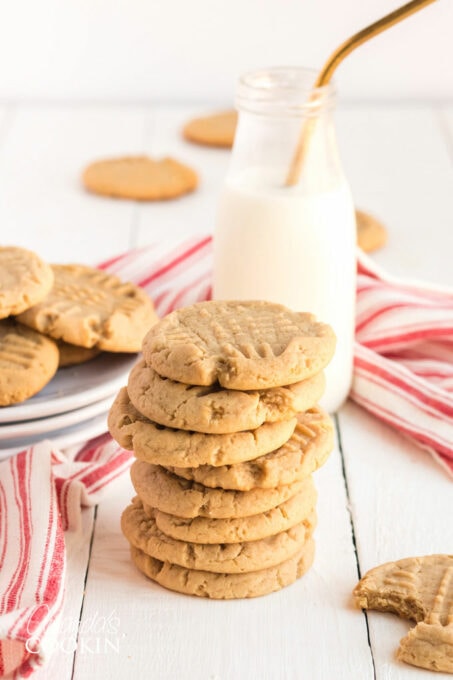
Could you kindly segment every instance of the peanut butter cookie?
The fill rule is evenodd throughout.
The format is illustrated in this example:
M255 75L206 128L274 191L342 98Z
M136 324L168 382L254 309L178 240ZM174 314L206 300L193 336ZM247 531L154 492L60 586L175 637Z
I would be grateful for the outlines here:
M203 145L226 148L231 148L233 145L237 122L237 112L233 110L229 110L208 115L190 120L183 128L183 135L186 140Z
M304 486L303 481L297 481L291 484L269 489L254 488L249 491L233 491L207 487L192 481L186 480L169 472L162 467L136 460L131 467L131 477L133 485L141 501L166 513L185 518L203 517L214 518L228 518L245 517L265 512L281 504L301 491Z
M303 482L302 490L297 494L278 506L262 513L246 517L222 519L215 519L203 517L187 518L182 518L151 508L145 502L143 506L146 514L153 516L160 531L175 539L189 542L206 544L215 543L236 543L246 541L255 541L285 531L302 522L310 515L315 506L317 494L311 477L307 477Z
M58 367L59 355L56 343L50 339L18 323L12 319L5 319L0 322L0 407L21 402L37 393L52 379Z
M134 406L144 415L153 421L169 427L212 434L224 434L256 429L265 422L277 422L291 419L298 413L313 407L323 394L325 385L324 376L321 372L306 380L284 387L277 387L256 391L226 390L216 384L212 386L201 386L189 385L166 378L162 378L154 369L147 367L144 361L140 361L131 371L128 383L128 394Z
M40 259L34 252L18 247L0 247L0 319L20 313L44 299L52 287L54 278L51 267Z
M223 435L204 434L161 426L151 421L137 411L130 401L126 388L122 388L116 398L110 410L108 421L110 433L123 448L134 451L137 458L146 462L164 466L183 465L190 469L203 465L215 466L230 465L255 458L274 450L286 442L292 435L297 422L296 418L275 423L266 423L255 430Z
M413 557L387 563L370 570L359 582L353 591L357 605L361 608L392 612L401 617L416 621L417 625L401 640L397 656L401 660L413 665L431 670L453 673L453 555L438 554L419 557Z
M222 387L241 390L257 390L288 385L307 379L322 371L332 357L335 346L335 335L328 325L318 322L312 314L294 312L281 305L263 301L211 301L198 303L172 312L151 329L144 340L143 351L146 363L157 371L161 376L192 385L212 385L218 381Z
M383 224L370 214L356 209L357 237L358 246L365 252L372 252L384 246L387 241L387 231Z
M60 340L57 342L59 353L59 368L68 367L81 364L91 360L100 354L101 350L95 347L89 348L82 347L70 344Z
M167 536L159 530L153 517L146 515L140 502L136 500L122 513L121 524L123 534L132 545L154 558L187 568L220 573L245 573L272 567L288 559L300 551L313 532L316 521L315 513L301 523L288 530L261 540L228 544L213 544L205 545L180 541Z
M103 160L90 164L83 173L83 183L88 190L97 194L113 197L144 201L163 200L175 198L192 191L197 187L198 181L197 173L189 167L172 158L152 159L146 156L133 156Z
M164 562L151 557L136 547L131 546L131 557L138 569L150 579L171 590L190 595L214 599L232 599L257 597L277 591L291 584L303 575L313 563L315 548L313 539L309 539L296 555L273 567L252 572L233 574L216 573L207 571L188 569L168 562Z
M75 345L88 348L96 347L102 350L116 352L136 352L140 350L143 338L152 325L158 321L151 300L143 290L131 283L122 282L116 277L102 271L81 265L53 265L55 281L52 290L44 300L17 317L20 322L51 337Z
M332 421L326 413L319 408L315 408L298 415L297 425L291 438L277 450L251 460L233 465L223 465L216 467L204 465L197 467L164 466L180 477L198 482L208 487L245 491L257 488L269 489L290 484L305 478L324 464L333 448L334 437Z

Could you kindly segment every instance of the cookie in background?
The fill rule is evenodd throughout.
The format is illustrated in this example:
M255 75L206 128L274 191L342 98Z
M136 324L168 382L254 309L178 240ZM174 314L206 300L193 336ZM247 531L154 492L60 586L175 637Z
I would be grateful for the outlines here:
M172 158L164 158L157 160L144 156L130 156L121 158L113 158L94 162L87 166L82 175L82 180L85 187L90 192L104 196L141 201L155 201L173 199L196 190L198 183L198 175L192 168Z
M238 118L236 110L229 110L215 113L201 117L195 118L187 122L183 128L182 133L184 139L193 143L208 146L223 148L231 148L233 145Z
M386 244L388 236L386 227L376 218L370 214L361 210L356 209L357 237L358 246L365 252L369 253L381 248Z

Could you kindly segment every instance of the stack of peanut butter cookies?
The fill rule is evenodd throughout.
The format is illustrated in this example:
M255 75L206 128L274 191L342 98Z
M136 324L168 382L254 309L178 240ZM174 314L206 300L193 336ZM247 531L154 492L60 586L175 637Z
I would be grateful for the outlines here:
M309 314L295 313L280 305L264 302L214 302L202 302L169 314L149 331L143 343L143 358L132 370L127 387L119 392L109 414L109 430L120 445L136 453L131 475L137 495L122 515L122 529L131 546L132 559L143 573L167 588L189 594L218 599L253 597L276 591L297 579L310 567L314 556L313 534L316 524L316 493L311 474L324 463L333 446L333 431L329 417L316 405L324 390L323 370L334 352L335 340L332 330Z

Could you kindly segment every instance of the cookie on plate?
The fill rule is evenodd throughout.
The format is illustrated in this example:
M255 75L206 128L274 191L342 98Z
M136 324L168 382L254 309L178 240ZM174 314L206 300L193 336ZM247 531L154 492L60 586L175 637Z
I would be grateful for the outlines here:
M140 350L143 338L152 325L158 321L151 300L143 290L131 283L121 281L116 277L100 270L82 265L53 265L54 283L52 290L44 300L18 316L20 322L53 338L78 346L114 352L136 352Z
M291 419L298 413L313 407L324 393L325 382L322 372L303 381L287 386L270 388L266 390L244 391L222 389L218 384L211 386L199 386L189 385L166 378L162 378L155 370L147 366L144 361L140 361L131 371L128 383L128 394L134 406L144 415L153 421L168 427L213 434L224 434L256 429L265 422L277 422Z
M157 560L135 547L131 546L131 557L138 569L150 579L171 590L190 595L214 599L232 599L257 597L277 591L297 580L309 569L313 562L315 549L314 541L310 538L296 555L273 567L252 572L233 574L217 573L200 570L189 569L164 561Z
M419 557L411 557L381 565L368 571L354 589L354 597L359 608L391 612L401 617L416 621L417 625L401 640L397 656L401 660L413 665L435 671L453 672L453 555L437 554Z
M297 425L290 439L277 450L245 462L239 462L234 465L203 465L196 467L164 466L179 477L195 481L208 487L244 491L258 488L269 489L290 484L305 478L324 464L333 448L334 438L332 421L326 412L318 407L297 415Z
M186 124L183 129L183 135L186 140L203 145L225 148L231 148L233 145L237 123L237 112L233 110L228 110L193 119Z
M384 246L387 241L387 231L383 224L373 216L363 211L356 210L357 238L358 246L365 252L372 252Z
M112 436L123 448L134 451L137 458L146 462L164 466L183 465L190 469L196 468L201 465L218 466L225 465L229 466L245 460L251 460L276 449L290 439L296 425L296 418L274 423L265 423L254 431L239 432L225 435L205 434L165 427L151 421L136 410L129 398L126 388L122 388L116 398L109 412L108 421L109 430Z
M99 355L102 351L96 347L89 348L77 346L72 344L67 343L61 340L57 341L59 353L59 368L69 367L87 362Z
M144 201L163 200L172 199L193 191L197 187L198 181L197 173L189 167L172 158L164 158L157 160L144 156L130 156L132 157L115 158L98 161L91 164L86 168L83 174L83 183L88 190L94 193L106 196Z
M146 514L154 517L158 529L167 535L175 539L189 542L206 544L215 543L233 543L258 540L285 531L302 522L307 518L315 507L317 494L311 477L307 477L303 482L301 491L278 506L265 512L245 517L220 519L203 517L183 518L172 515L150 507L145 502L143 506Z
M40 259L34 252L18 247L7 246L0 248L0 319L20 313L44 299L52 287L54 278L51 267Z
M143 352L146 363L162 376L177 381L194 385L212 385L218 381L222 387L243 390L265 389L288 385L310 378L324 369L332 357L335 347L335 336L330 326L317 321L312 314L294 312L281 305L263 301L210 301L198 303L172 312L153 327L144 339Z
M56 343L50 339L22 325L11 319L2 319L0 323L0 406L5 406L22 402L37 393L52 379L58 367L59 355Z
M154 558L191 569L222 573L242 573L256 571L274 566L288 559L300 551L313 532L316 522L316 517L314 512L307 520L283 532L261 540L249 542L245 541L228 545L218 544L205 545L176 540L167 536L159 530L153 517L145 514L141 502L136 499L123 513L121 520L122 531L130 544Z
M280 505L293 496L301 492L304 486L303 481L299 480L291 484L269 489L255 488L248 491L225 490L218 488L210 488L192 481L176 476L160 466L153 465L136 459L130 470L132 483L138 496L142 502L163 512L185 518L203 517L214 518L228 518L245 517L265 512Z

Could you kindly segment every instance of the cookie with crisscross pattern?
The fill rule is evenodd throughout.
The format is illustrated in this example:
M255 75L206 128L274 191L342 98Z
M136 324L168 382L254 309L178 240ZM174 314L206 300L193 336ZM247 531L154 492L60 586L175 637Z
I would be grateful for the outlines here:
M203 465L196 467L164 466L182 478L196 481L208 487L246 491L256 488L268 489L293 483L306 477L324 464L333 448L334 439L332 422L328 415L319 408L315 408L298 415L296 427L291 438L278 449L267 454L233 465Z
M126 388L122 388L116 398L110 410L108 422L110 432L114 438L123 448L134 451L137 458L146 462L164 466L183 465L190 469L203 465L211 465L215 466L230 465L258 457L278 448L290 438L296 425L296 418L280 422L266 423L252 431L246 431L229 434L206 434L162 426L148 419L137 410L130 401Z
M20 322L44 334L71 344L89 348L94 347L107 351L122 352L136 352L140 350L143 338L152 325L158 320L153 308L151 300L144 290L129 282L122 282L118 278L103 271L86 266L75 265L56 265L52 267L55 278L53 288L43 301L29 309L18 317Z
M138 548L131 546L131 557L138 569L150 579L171 590L190 595L214 599L232 599L257 597L277 591L291 584L303 575L309 569L313 562L315 550L314 540L310 538L296 555L273 567L245 573L218 573L201 570L190 569L151 557Z
M144 507L145 512L153 514L158 528L167 535L175 539L197 543L233 543L257 540L285 531L305 520L314 508L316 503L317 494L311 477L307 477L304 481L300 492L274 508L262 513L246 517L217 519L204 517L182 518L149 507L145 502Z
M56 343L50 339L18 323L12 319L2 319L0 323L0 407L21 402L39 392L51 379L58 368L59 354Z
M316 523L316 516L314 510L307 519L286 531L257 541L233 543L225 545L221 543L205 545L176 540L166 535L158 529L154 517L144 512L142 504L137 498L122 513L121 523L122 531L130 543L152 557L191 569L222 573L244 573L272 567L291 557L298 552L312 534Z
M160 376L155 370L147 366L144 361L140 361L131 371L128 383L128 393L133 404L141 413L159 424L174 428L212 434L225 434L256 429L265 422L277 422L293 418L298 412L302 412L314 406L323 395L325 383L323 373L319 373L305 380L286 386L248 391L223 389L217 384L210 386L189 385Z
M399 643L398 658L410 664L431 670L453 673L453 555L440 554L418 557L413 557L387 563L370 570L359 582L353 591L358 606L365 609L373 609L392 612L401 617L411 619L418 622Z
M335 346L335 336L329 325L318 322L312 314L294 312L281 305L263 301L207 301L174 311L162 320L147 334L143 346L145 362L162 376L181 382L194 385L211 385L218 381L221 387L244 390L266 389L290 384L312 377L326 366L333 354Z
M131 467L131 479L136 492L142 501L148 505L167 513L186 518L200 517L223 518L246 517L267 511L281 504L301 491L304 486L303 480L297 481L291 484L270 489L255 488L248 491L225 490L220 488L210 488L192 481L174 475L161 466L153 465L137 459Z
M39 302L46 297L52 286L54 277L50 265L44 262L34 252L18 247L0 247L0 319L20 313Z

